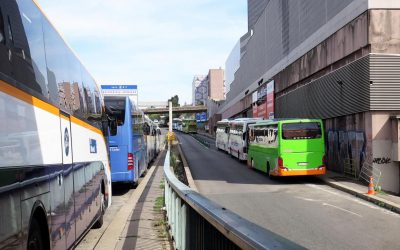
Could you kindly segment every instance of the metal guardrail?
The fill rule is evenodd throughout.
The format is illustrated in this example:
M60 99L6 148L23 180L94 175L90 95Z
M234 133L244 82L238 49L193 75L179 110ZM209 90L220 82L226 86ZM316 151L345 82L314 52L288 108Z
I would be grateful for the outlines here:
M177 179L171 170L170 165L170 150L168 150L164 164L165 186L165 206L167 219L176 249L244 249L306 249L276 234L248 221L208 199L182 183Z

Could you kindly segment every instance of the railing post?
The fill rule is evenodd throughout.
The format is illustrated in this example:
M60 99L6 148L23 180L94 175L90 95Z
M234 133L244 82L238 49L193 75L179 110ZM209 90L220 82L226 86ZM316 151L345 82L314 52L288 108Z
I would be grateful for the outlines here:
M175 216L175 204L176 194L173 190L172 192L171 207L171 215L170 213L171 221L171 231L173 235L174 238L176 238L175 230L176 226L175 221L176 223Z
M179 196L178 196L176 200L176 208L177 206L176 213L176 226L177 224L176 231L176 235L177 235L175 243L176 243L176 248L179 250L183 249L181 247L182 234L181 221L180 215L181 213L181 200Z
M187 242L188 242L187 239L188 235L187 230L187 206L184 202L181 209L181 222L180 226L182 230L181 239L181 248L182 250L186 250L188 249Z

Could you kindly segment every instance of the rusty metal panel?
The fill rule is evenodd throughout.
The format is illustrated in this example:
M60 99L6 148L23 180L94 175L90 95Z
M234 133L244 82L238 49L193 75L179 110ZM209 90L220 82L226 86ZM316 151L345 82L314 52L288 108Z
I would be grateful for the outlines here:
M400 110L400 55L376 54L372 54L370 61L370 78L372 84L370 86L371 98L370 100L371 110Z
M369 109L369 57L367 56L306 84L281 95L276 98L276 106L275 115L279 118L295 117L308 118L330 118L368 111Z

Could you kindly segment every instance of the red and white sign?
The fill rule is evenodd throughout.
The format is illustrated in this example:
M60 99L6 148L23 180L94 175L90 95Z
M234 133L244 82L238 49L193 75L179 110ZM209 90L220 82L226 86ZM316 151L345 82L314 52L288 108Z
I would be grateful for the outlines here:
M274 119L274 82L272 79L267 85L267 93L266 104L267 102L266 109L266 115L265 117L269 119Z

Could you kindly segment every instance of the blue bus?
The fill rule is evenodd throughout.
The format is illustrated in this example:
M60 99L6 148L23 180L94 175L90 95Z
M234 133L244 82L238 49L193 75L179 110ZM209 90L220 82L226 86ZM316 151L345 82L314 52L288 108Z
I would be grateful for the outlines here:
M115 121L116 125L116 129L110 131L109 140L111 171L111 179L113 183L128 183L132 185L136 185L139 177L142 175L147 168L146 149L146 144L144 132L144 115L129 97L125 96L106 96L104 99L107 109L112 113L112 117Z

